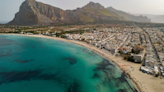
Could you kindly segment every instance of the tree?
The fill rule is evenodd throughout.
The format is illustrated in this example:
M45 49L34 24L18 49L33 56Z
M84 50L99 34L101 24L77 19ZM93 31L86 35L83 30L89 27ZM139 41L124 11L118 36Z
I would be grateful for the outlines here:
M128 57L124 57L124 60L128 59L126 58Z
M132 62L136 61L131 57L128 57L128 59L127 60Z
M131 52L134 53L134 49L133 48Z

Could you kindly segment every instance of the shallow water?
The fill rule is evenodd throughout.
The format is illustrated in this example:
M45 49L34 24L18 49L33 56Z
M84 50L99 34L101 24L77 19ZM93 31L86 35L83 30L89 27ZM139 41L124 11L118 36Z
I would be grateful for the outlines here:
M136 91L134 87L131 82L119 68L111 62L103 58L103 57L84 47L70 43L50 39L31 37L22 36L14 35L0 35L0 92L134 92Z

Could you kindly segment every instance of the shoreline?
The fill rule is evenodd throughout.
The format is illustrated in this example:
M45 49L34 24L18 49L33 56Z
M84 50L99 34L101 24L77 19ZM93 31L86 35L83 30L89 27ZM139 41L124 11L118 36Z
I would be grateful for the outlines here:
M112 54L105 50L102 50L96 47L91 45L84 42L79 41L71 40L55 37L46 36L42 35L32 35L16 34L0 34L1 35L15 35L26 36L33 37L44 38L56 40L68 42L76 44L87 48L97 53L103 57L107 59L112 62L122 70L131 81L134 86L138 92L156 92L154 91L162 92L163 89L164 91L164 87L163 86L162 90L160 86L157 90L156 86L152 91L151 86L151 84L145 82L148 81L152 82L151 83L154 81L149 80L153 77L148 75L147 75L139 71L139 69L141 65L127 61L123 60L123 58L121 57L116 57L112 55ZM124 68L120 66L123 65L127 65L125 66L129 68L126 70L122 69ZM148 76L150 79L145 78ZM144 78L143 80L142 78L143 76ZM148 80L145 81L145 79L146 79ZM142 81L140 80L142 79Z

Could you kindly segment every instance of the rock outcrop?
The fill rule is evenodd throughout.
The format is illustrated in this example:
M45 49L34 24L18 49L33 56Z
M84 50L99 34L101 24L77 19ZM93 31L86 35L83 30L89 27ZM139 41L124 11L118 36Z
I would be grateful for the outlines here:
M68 21L67 18L66 12L64 10L48 5L38 2L37 2L34 0L26 0L20 7L20 9L18 13L16 13L15 18L10 22L7 24L20 25L45 25L53 23L59 23L63 21L67 22Z

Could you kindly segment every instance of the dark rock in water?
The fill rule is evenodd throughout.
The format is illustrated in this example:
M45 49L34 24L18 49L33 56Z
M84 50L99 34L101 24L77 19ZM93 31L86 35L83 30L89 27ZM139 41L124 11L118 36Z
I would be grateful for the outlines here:
M116 67L106 59L102 59L104 60L100 63L98 65L96 69L99 70L106 70L110 71L111 70L107 67L109 66Z
M0 79L1 77L0 81L0 85L3 83L17 82L22 81L27 81L31 80L29 81L36 80L52 80L59 83L64 83L64 81L66 81L64 77L59 77L59 76L61 73L59 71L53 74L47 74L49 73L45 74L42 74L42 72L43 70L33 70L28 71L19 71L5 72L0 72ZM68 79L68 76L67 77Z
M116 74L116 70L117 70L115 65L114 65L106 59L102 59L104 60L100 63L96 65L98 66L93 70L95 73L91 79L95 78L99 78L101 79L100 77L102 76L97 75L96 72L103 72L104 74L104 82L103 80L102 84L107 85L110 87L114 87L113 86L117 88L118 86L118 89L120 85L121 87L122 83L123 83L127 84L128 88L133 92L137 92L137 90L135 88L131 87L128 81L127 80L128 77L124 74L126 73L121 73L121 76L116 78L117 77L112 77ZM123 88L124 89L120 89L117 91L115 92L127 92L127 89ZM110 82L114 80L115 82L116 80L116 84L112 86L111 86Z
M119 88L118 92L128 92L126 90L120 89Z
M73 84L71 85L69 86L71 87L69 87L67 92L82 92L80 90L80 86L78 82L74 80Z
M124 74L126 73L122 73L121 75L122 76L118 78L122 83L125 82L126 82L126 83L129 87L132 91L133 89L133 92L137 92L137 90L136 89L131 87L131 86L127 80L126 78L129 78ZM120 92L122 92L121 90ZM124 91L123 90L123 92L124 92Z
M0 79L0 84L4 83L8 82L7 83L11 82L15 82L25 80L30 80L32 78L36 77L36 75L37 75L42 71L35 70L33 71L26 71L20 72L16 71L10 72L0 72L0 76L1 80Z
M22 60L16 59L13 61L11 62L16 62L20 64L25 63L32 61L33 61L33 59L29 60Z
M100 78L101 77L98 73L94 73L95 74L91 77L94 79L95 78Z
M65 60L68 60L71 65L75 64L77 61L73 58L65 58Z

